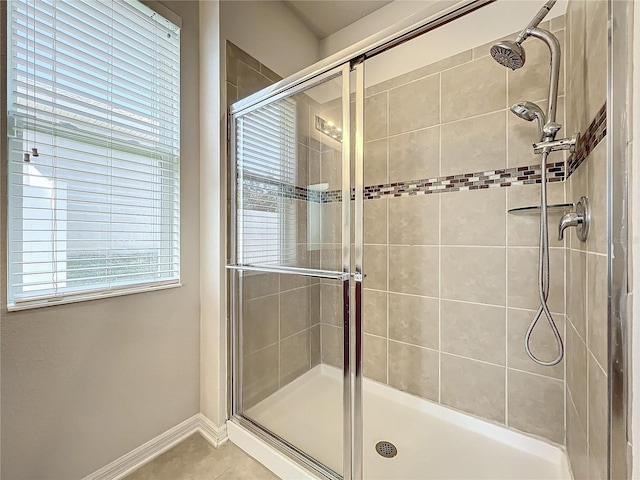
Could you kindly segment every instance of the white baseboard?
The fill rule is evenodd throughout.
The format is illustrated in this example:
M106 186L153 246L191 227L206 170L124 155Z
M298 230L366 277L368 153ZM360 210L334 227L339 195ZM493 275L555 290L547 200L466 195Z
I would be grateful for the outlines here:
M83 480L120 480L154 459L194 433L199 432L212 446L216 447L228 439L226 424L218 427L206 417L199 413L163 433L84 478Z

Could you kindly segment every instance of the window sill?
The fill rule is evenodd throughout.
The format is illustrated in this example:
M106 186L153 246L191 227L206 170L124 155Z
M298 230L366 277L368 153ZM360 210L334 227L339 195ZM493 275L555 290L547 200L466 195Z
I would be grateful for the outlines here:
M75 294L64 296L55 296L38 299L24 301L7 305L7 310L10 312L28 310L52 306L83 302L93 300L150 292L181 287L182 283L178 280L177 282L157 285L147 285L136 287L132 287L106 291L94 292L82 294Z

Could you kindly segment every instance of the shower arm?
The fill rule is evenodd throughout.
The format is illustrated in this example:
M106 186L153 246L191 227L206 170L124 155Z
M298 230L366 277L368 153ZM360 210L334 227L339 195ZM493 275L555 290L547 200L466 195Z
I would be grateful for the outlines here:
M531 36L539 39L545 42L549 49L551 58L550 63L550 75L548 101L547 122L543 129L542 141L553 141L560 127L556 122L557 100L560 69L560 62L561 54L560 45L556 37L550 32L546 30L538 28L525 28L526 36Z

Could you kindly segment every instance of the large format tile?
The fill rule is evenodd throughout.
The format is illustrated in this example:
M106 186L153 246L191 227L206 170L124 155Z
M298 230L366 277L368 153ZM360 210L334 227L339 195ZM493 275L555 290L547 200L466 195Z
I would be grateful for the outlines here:
M379 140L364 143L363 158L363 173L365 186L378 185L387 183L388 177L387 173L388 143L387 138Z
M364 242L368 244L387 244L387 210L388 200L383 198L384 199L369 200L364 202Z
M513 307L531 309L537 309L540 304L537 280L538 260L539 253L537 248L508 248L508 306ZM565 249L550 249L549 256L550 283L547 304L552 313L564 313L564 279L565 275L564 262Z
M439 271L438 260L438 247L426 246L389 246L389 290L395 292L434 297L438 297L438 275Z
M379 94L365 98L364 107L364 141L376 140L387 136L387 122L388 98L386 91Z
M443 299L459 300L493 305L504 306L506 294L505 247L441 247L441 253L442 257L441 262L442 267L441 278L441 295Z
M291 336L283 340L280 345L280 388L307 372L310 368L310 334L308 329L302 332Z
M606 374L597 363L592 355L589 355L588 399L589 405L589 413L588 430L590 469L592 464L598 467L594 470L603 478L607 470L607 453L608 437L607 433L608 425L608 383ZM595 476L592 478L599 478Z
M507 214L507 241L509 246L525 246L538 247L540 239L540 216L538 211L531 212L511 213ZM540 205L540 185L533 185L513 186L505 189L507 193L507 209L536 206ZM549 242L550 247L564 247L566 242L557 240L557 233L553 226L557 225L564 212L548 210ZM554 182L547 185L547 193L548 205L564 203L564 194L565 184L561 182Z
M393 198L389 200L389 224L388 231L389 244L396 245L437 245L439 241L439 233L440 203L442 195L434 194Z
M405 181L415 179L425 179L438 177L440 173L440 126L433 127L393 136L389 138L389 163L388 170L390 182Z
M567 453L569 458L574 480L589 480L588 453L588 446L586 434L570 397L567 395L566 439Z
M222 444L216 448L211 445L199 434L194 434L181 442L177 445L126 477L126 480L206 480L240 479L273 480L278 478L257 461L229 441Z
M586 49L587 55L585 55L586 69L587 103L587 117L592 119L606 101L607 97L607 69L602 67L607 61L608 36L607 25L608 16L607 9L607 1L603 0L594 0L586 2Z
M439 299L389 293L389 338L395 340L435 349L439 349Z
M389 364L388 369L389 385L412 394L432 400L438 401L438 379L439 363L438 352L415 346L389 340Z
M505 168L506 164L506 111L499 111L490 114L469 118L443 125L441 129L441 174L445 176Z
M527 330L534 318L536 312L532 310L507 309L507 335L508 341L507 348L508 354L507 367L560 379L564 379L564 359L558 364L552 367L539 365L527 356L525 348L525 339ZM533 354L542 361L550 361L556 358L558 353L557 341L549 324L545 318L541 318L536 325L531 335L530 347ZM565 338L565 317L559 314L552 317L563 339Z
M282 339L306 329L310 326L310 289L306 287L300 289L292 290L285 292L280 295L280 338Z
M607 217L606 210L607 206L606 165L606 141L602 141L598 145L587 159L588 164L587 176L588 180L587 183L588 195L591 213L591 222L589 236L586 243L588 251L602 254L606 254L607 250Z
M505 368L450 355L441 354L441 402L455 408L475 415L502 423L505 423Z
M566 376L567 386L574 403L578 417L582 425L582 429L586 432L587 428L588 409L587 396L587 357L588 353L585 345L582 340L571 326L567 325L565 341L566 341L566 351L567 355Z
M335 284L323 283L321 286L321 323L338 326L343 324L343 295L342 286Z
M322 363L330 365L335 367L342 368L343 364L343 328L331 325L321 324L321 353Z
M276 391L279 386L279 344L273 344L243 357L242 396L242 400L244 409L249 408Z
M508 370L508 426L529 433L542 436L558 444L563 444L565 435L564 424L564 383L560 380L512 370Z
M440 195L442 204L441 213L441 245L497 246L504 246L506 242L506 189L502 188L455 192Z
M440 123L440 75L436 74L404 85L389 91L389 134L393 135L436 125Z
M278 295L271 295L251 300L245 301L243 311L243 350L244 354L250 354L261 348L279 341L279 299Z
M387 290L387 267L388 247L385 245L364 245L364 272L366 276L364 280L363 285L367 288L379 290Z
M247 65L243 62L237 62L237 77L238 99L242 99L252 94L273 83L272 81L253 68Z
M586 291L587 285L586 281L587 267L587 253L577 250L567 250L568 257L567 282L566 288L567 296L567 314L578 333L583 339L587 339L586 322L586 316L587 312L586 305L587 300Z
M505 365L506 347L505 316L505 308L476 304L441 300L441 347L443 352L452 353L462 356L498 364Z
M387 300L388 292L364 289L363 300L363 332L383 337L387 337Z
M442 122L445 123L506 108L506 85L507 69L495 62L492 57L486 56L453 68L442 73Z
M382 383L387 383L387 339L375 336L365 334L363 337L363 361L363 376Z
M602 255L587 254L588 280L588 307L587 344L589 349L601 366L606 367L608 361L607 357L608 349L608 318L607 314L608 302L607 257Z

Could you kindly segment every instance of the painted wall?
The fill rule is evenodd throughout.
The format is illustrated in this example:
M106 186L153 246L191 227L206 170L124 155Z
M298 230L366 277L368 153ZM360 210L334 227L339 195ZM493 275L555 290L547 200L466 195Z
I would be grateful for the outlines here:
M268 1L220 1L220 15L221 39L230 41L283 77L290 75L314 63L319 60L319 41L306 27L293 12L280 2Z
M200 271L199 244L199 140L198 119L199 113L198 90L198 1L165 1L164 5L182 17L182 68L181 209L182 287L166 290L11 313L2 310L1 332L2 346L2 457L3 478L20 479L82 478L200 411L199 392L199 277ZM6 246L3 242L1 255L2 305L5 305ZM2 196L2 231L6 233L6 197ZM1 164L2 186L6 180L6 165ZM2 38L7 32L3 13ZM2 142L7 128L3 123ZM3 102L7 89L2 87Z

